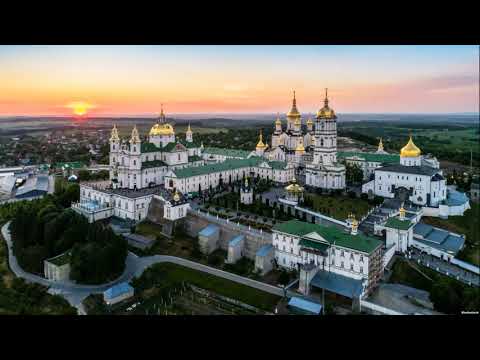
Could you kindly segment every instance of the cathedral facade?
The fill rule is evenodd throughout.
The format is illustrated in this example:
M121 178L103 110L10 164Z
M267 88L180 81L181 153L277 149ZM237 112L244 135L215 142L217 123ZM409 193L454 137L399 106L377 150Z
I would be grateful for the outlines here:
M296 168L304 169L305 175L305 184L313 188L332 189L345 189L345 166L337 162L337 117L333 109L329 107L328 93L326 93L323 107L318 111L314 122L310 117L306 122L305 132L302 128L302 122L301 115L297 108L296 97L294 92L292 107L287 114L287 121L286 128L282 127L282 122L278 116L275 122L275 130L272 136L271 149L264 148L261 138L256 150L257 155L263 156L271 160L279 160L294 164Z

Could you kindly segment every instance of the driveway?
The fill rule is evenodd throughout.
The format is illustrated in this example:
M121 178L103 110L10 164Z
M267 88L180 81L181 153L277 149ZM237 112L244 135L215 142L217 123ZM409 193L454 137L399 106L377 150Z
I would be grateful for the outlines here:
M76 307L80 314L83 312L82 301L91 294L97 294L102 293L113 285L122 282L128 282L135 277L139 277L143 272L147 268L154 264L166 262L173 263L210 274L267 292L279 296L283 296L284 292L283 288L264 283L211 267L181 258L165 255L157 255L145 257L139 257L133 253L129 252L126 259L125 269L122 275L117 279L107 284L95 285L86 285L76 284L70 281L54 281L26 272L19 266L16 258L13 254L11 237L8 228L9 222L2 227L1 232L3 237L7 243L10 269L16 276L24 279L28 282L38 283L45 286L49 287L49 293L59 294L66 299L72 306ZM287 295L292 296L294 293L287 291Z

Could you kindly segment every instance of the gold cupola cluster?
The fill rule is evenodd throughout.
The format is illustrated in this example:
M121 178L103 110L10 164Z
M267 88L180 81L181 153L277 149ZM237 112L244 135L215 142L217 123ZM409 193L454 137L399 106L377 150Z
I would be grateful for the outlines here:
M316 118L318 119L333 120L337 118L336 114L335 114L334 110L329 107L328 94L328 89L324 89L326 90L324 103L324 107L317 111L317 115Z
M414 143L412 139L412 138L411 134L408 143L401 149L400 154L401 157L417 157L421 155L421 151Z
M149 133L150 137L151 136L174 135L174 131L173 126L165 122L166 118L164 113L163 110L163 105L162 105L160 114L159 119L156 124L154 124Z
M313 125L313 121L310 116L307 121L307 126L312 126Z

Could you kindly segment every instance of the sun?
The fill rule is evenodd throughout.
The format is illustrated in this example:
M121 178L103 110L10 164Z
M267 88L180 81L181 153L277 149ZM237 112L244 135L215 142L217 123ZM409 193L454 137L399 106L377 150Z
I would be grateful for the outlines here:
M72 109L73 114L80 117L84 116L88 113L89 109L93 108L93 105L83 101L74 101L76 102L72 102L67 105L68 108Z

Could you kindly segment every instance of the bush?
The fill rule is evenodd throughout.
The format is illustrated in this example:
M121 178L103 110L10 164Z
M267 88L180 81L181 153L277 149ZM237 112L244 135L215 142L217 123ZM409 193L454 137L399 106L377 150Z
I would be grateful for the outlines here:
M349 191L348 194L349 197L353 199L356 198L356 193L353 191Z
M368 195L365 193L361 193L360 198L363 200L368 200Z

